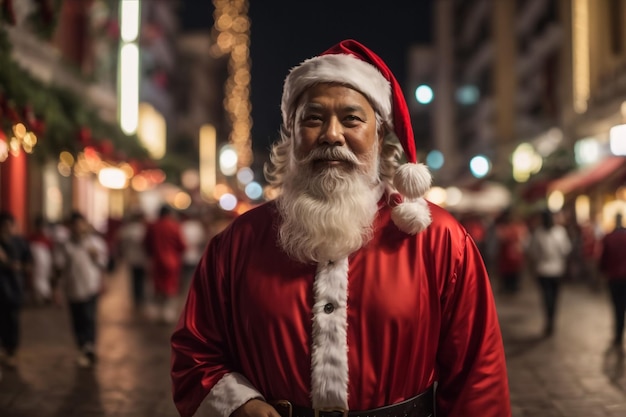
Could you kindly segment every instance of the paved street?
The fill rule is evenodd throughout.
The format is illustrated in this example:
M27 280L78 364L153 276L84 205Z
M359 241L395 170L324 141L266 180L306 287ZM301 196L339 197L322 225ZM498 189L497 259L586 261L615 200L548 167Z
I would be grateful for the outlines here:
M18 369L3 369L3 378L0 382L0 417L173 417L177 415L171 400L168 371L169 351L168 339L171 327L151 324L136 316L129 302L127 276L121 272L111 277L109 290L101 301L98 349L100 359L94 370L79 369L75 364L76 353L71 336L67 311L58 307L28 308L23 311L23 334ZM626 417L626 366L622 358L606 352L610 336L611 319L605 292L594 293L580 285L567 285L562 295L557 330L551 339L540 338L542 327L538 295L532 283L526 281L520 294L514 297L497 296L508 361L514 417L597 417Z
M119 273L110 277L108 290L101 300L97 348L99 359L94 369L81 369L76 364L77 353L71 334L67 309L55 307L36 308L30 307L24 310L22 343L17 371L3 369L3 379L0 383L0 417L174 417L178 415L171 400L169 372L169 335L172 327L149 323L136 314L130 302L129 287L126 274Z
M541 305L536 287L527 280L524 284L524 291L514 298L498 296L497 300L506 351L514 417L587 417L626 416L626 382L624 357L607 350L611 337L612 320L608 296L604 291L594 292L580 284L569 284L563 287L555 334L549 339L542 338Z

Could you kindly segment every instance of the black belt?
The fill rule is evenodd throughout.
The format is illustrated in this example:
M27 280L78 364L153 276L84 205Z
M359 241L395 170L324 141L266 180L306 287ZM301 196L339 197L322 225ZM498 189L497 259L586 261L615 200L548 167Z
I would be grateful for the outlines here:
M289 401L284 400L276 401L271 403L282 417L434 417L434 395L433 388L431 388L416 396L396 404L391 405L369 410L357 411L350 411L339 408L323 409L314 409L291 404Z

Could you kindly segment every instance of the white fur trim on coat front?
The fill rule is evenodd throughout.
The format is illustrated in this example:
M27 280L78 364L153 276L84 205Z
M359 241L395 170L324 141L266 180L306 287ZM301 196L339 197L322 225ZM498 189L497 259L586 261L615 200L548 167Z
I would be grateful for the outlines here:
M312 334L311 389L312 404L314 408L338 407L348 409L348 371L347 338L347 300L348 278L348 259L344 258L333 263L319 264L314 283L313 328ZM332 304L333 312L326 312L324 307L328 304Z
M251 399L259 399L264 400L263 396L252 385L244 376L236 372L232 372L224 375L210 391L198 408L194 414L194 417L229 417L232 412Z

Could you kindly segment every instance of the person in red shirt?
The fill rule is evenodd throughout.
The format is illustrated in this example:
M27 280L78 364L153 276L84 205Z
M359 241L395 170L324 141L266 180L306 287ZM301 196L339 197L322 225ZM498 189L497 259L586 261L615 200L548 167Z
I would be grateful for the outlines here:
M619 212L615 217L615 229L602 238L601 253L599 263L599 269L607 279L613 308L614 318L614 331L613 346L623 351L623 346L626 306L626 229L623 224L623 215Z
M158 310L150 314L156 314L156 319L165 323L175 322L177 313L176 301L179 289L182 271L182 257L186 247L182 234L180 223L175 219L173 211L169 206L163 205L160 210L158 219L148 226L144 241L147 255L151 264L151 275L153 280L155 303Z
M500 281L502 285L502 291L506 293L513 294L519 292L521 278L526 264L526 258L525 254L529 238L529 233L525 223L517 219L511 208L508 208L497 218L495 227L498 246L495 260Z

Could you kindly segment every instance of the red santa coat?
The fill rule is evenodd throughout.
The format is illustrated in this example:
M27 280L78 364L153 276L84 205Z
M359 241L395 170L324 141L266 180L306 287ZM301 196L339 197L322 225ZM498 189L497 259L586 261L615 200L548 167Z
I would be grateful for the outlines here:
M372 242L346 259L329 264L305 265L289 259L277 245L277 215L274 203L267 203L241 216L210 242L197 270L185 307L172 337L172 374L174 399L181 416L204 415L227 415L251 398L285 399L302 406L346 406L351 410L366 410L399 402L421 393L438 381L437 404L439 417L479 416L484 417L507 417L511 415L505 360L499 326L489 281L480 253L465 231L449 213L430 204L433 223L423 232L413 236L400 232L393 223L387 205L380 204Z

